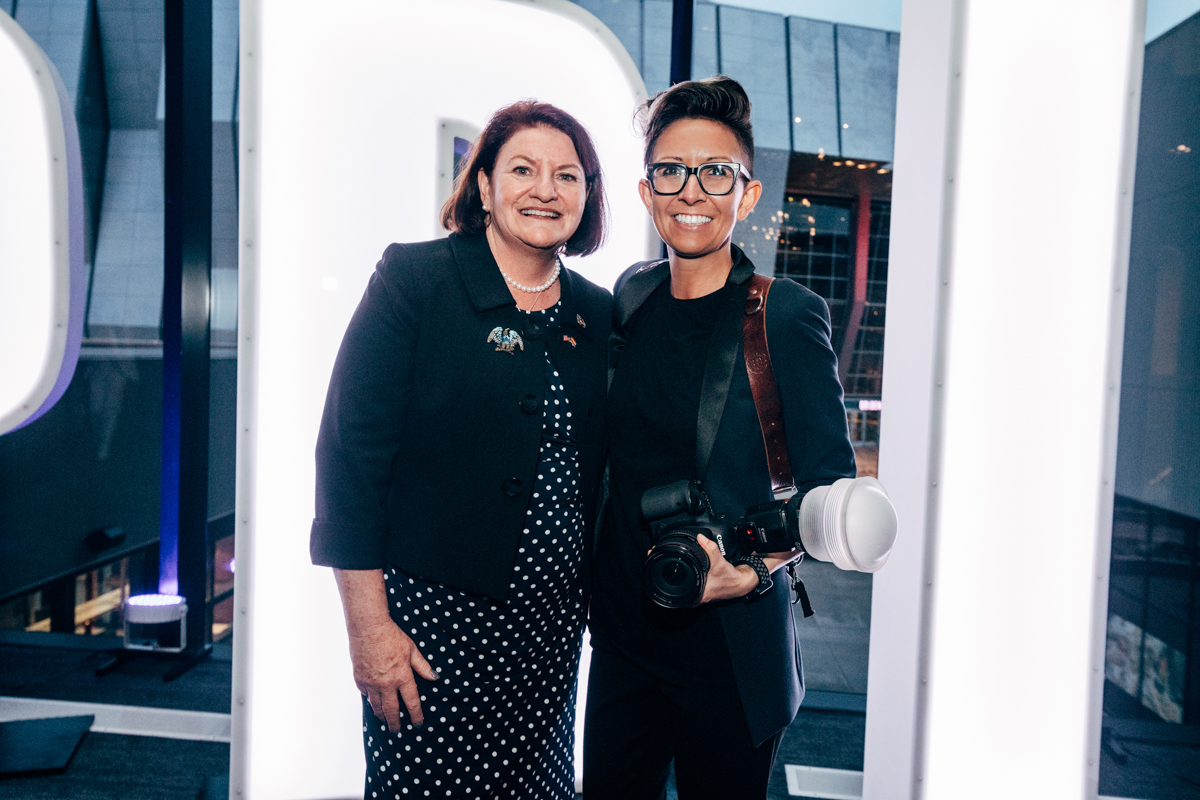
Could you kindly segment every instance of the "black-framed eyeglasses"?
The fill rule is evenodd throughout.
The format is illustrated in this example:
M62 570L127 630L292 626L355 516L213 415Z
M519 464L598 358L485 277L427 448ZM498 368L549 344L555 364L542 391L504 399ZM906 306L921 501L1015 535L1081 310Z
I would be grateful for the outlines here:
M676 195L682 191L691 175L696 175L701 190L711 196L723 196L731 192L739 176L744 175L750 181L751 176L740 163L732 162L708 162L695 167L689 167L681 163L673 162L660 162L647 165L647 177L654 193L661 195Z

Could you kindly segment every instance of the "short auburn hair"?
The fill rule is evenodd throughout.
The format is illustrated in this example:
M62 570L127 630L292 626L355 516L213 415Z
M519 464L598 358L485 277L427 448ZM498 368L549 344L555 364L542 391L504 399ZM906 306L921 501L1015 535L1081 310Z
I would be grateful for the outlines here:
M649 166L657 141L666 128L675 122L684 119L708 119L724 125L735 135L749 163L743 165L749 174L753 174L754 145L751 118L751 103L743 87L734 79L720 75L702 80L681 82L647 100L637 111L641 119L644 142L644 165Z
M528 128L543 127L559 131L571 139L584 172L587 194L584 210L578 228L562 249L565 256L588 255L597 251L605 239L607 211L601 164L592 139L581 123L568 113L550 104L529 100L522 100L501 108L492 115L483 131L470 146L464 165L455 179L453 193L442 209L442 226L449 231L470 234L482 234L487 228L487 215L483 209L477 178L480 171L492 177L499 151L513 135Z

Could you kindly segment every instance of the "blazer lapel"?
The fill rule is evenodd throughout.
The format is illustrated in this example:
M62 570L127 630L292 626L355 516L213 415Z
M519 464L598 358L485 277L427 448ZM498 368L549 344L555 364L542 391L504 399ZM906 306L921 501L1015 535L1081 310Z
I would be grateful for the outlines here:
M560 304L560 323L558 327L549 330L547 346L568 395L580 403L590 402L586 374L591 368L590 360L581 356L580 350L592 347L594 326L601 322L587 320L577 300L577 284L581 278L564 268L560 274L561 289Z

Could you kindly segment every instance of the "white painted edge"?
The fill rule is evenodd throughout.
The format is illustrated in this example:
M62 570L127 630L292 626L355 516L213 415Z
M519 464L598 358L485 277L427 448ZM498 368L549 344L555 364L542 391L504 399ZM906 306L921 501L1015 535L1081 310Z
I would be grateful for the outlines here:
M72 352L69 343L71 300L71 282L82 276L82 216L76 220L79 250L73 253L72 246L71 191L78 187L78 201L82 202L82 184L73 188L70 173L73 165L81 177L81 158L77 144L71 149L66 124L75 130L75 118L64 115L64 107L70 107L65 87L54 65L30 35L8 14L0 12L0 34L8 37L32 71L42 101L49 154L52 158L51 233L55 241L54 260L56 277L53 293L52 321L54 326L40 377L17 406L0 416L0 434L8 433L27 424L47 409L46 402L55 402L65 389L65 382L60 386L60 378L73 376L78 355L78 347ZM79 261L79 275L72 272L72 257Z
M503 0L501 1L535 6L546 11L568 19L595 32L599 38L616 59L629 85L635 88L639 106L650 97L639 68L617 36L596 16L571 0ZM661 254L661 240L648 214L644 223L645 232L645 242L644 259L658 259ZM633 109L631 109L630 122L633 126Z
M634 87L641 102L648 98L648 92L639 69L628 52L618 38L601 20L581 6L570 0L503 0L507 2L535 6L543 10L568 19L593 31L614 56L630 86Z
M253 754L249 752L252 674L254 615L249 612L255 602L253 580L256 540L251 522L255 517L257 444L258 386L256 378L260 358L258 348L259 263L257 241L260 229L261 165L261 59L257 57L262 43L261 28L262 0L244 0L239 4L238 153L239 175L238 272L237 395L235 463L235 547L241 568L235 572L232 677L231 735L238 742L230 751L230 798L246 797Z
M889 271L889 329L884 352L883 392L888 422L881 428L879 478L889 489L903 527L888 567L873 576L864 766L864 796L870 800L912 800L919 797L922 733L927 697L929 626L937 519L933 484L939 471L941 394L948 298L943 289L954 200L946 177L954 158L959 85L954 72L961 53L961 7L966 0L904 0L897 101L891 251Z
M1109 340L1107 344L1105 381L1107 388L1102 411L1104 428L1100 462L1100 480L1096 500L1098 508L1093 570L1096 577L1092 595L1089 690L1087 714L1088 736L1084 779L1088 794L1098 792L1101 745L1111 551L1123 357L1128 275L1130 256L1134 185L1141 106L1141 95L1145 52L1146 0L1135 0L1131 7L1132 20L1127 61L1125 111L1120 174L1120 192L1114 212L1116 219L1109 315Z
M229 714L94 703L10 697L0 697L0 722L72 716L93 715L95 719L89 730L102 733L227 743L231 742L231 718Z

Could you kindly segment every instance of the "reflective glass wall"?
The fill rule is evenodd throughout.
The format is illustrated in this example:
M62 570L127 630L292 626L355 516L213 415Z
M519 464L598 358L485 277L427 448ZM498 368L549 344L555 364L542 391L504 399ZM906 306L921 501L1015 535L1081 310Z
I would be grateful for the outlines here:
M1114 524L1111 559L1100 785L1102 794L1158 800L1200 797L1200 522L1200 14L1194 14L1147 43L1145 53L1127 297ZM1155 6L1151 4L1148 25L1155 22Z
M22 0L1 4L51 58L73 100L83 156L88 301L82 350L73 380L60 402L38 421L0 439L0 630L120 635L122 601L131 593L157 590L162 448L164 221L164 3L138 0ZM238 8L237 0L213 0L213 163L209 507L212 573L209 592L215 640L227 635L232 619L231 592L236 376L237 268L237 214L236 123Z

